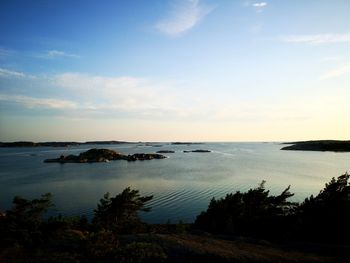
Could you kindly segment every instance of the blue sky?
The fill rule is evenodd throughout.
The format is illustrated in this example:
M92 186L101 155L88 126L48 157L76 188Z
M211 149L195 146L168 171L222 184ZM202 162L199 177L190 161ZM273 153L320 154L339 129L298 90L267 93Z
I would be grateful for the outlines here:
M350 129L349 115L350 111L350 2L345 0L292 0L280 1L220 0L86 1L2 1L0 5L0 141L29 140L91 140L172 141L177 140L210 141L263 141L315 139L349 139Z

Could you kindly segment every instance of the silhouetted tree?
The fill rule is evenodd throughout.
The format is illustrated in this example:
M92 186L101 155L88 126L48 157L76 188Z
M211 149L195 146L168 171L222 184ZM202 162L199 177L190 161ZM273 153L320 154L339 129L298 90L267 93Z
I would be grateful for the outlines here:
M146 203L151 200L154 196L140 196L139 191L137 190L131 190L129 186L119 194L114 197L110 197L110 193L106 193L97 206L97 209L94 210L94 217L93 222L100 227L107 228L114 227L118 227L119 230L123 230L128 225L139 223L138 211L148 212L152 209L146 206Z

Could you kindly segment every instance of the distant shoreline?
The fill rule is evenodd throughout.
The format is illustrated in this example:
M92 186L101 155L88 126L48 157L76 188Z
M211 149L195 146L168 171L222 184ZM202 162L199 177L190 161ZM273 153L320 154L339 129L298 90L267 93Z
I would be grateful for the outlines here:
M285 150L306 151L321 151L342 152L350 152L350 140L344 141L346 140L317 140L313 141L308 141L286 142L281 144L292 144L292 145L281 148L281 150Z
M31 147L29 148L40 147L71 147L83 145L114 145L129 144L159 147L164 143L172 145L188 145L186 146L204 144L209 142L141 142L143 141L135 142L126 141L108 140L103 141L88 141L84 142L66 141L37 142L27 141L4 142L0 142L0 148ZM286 145L290 145L282 148L280 150L308 151L316 151L343 152L350 152L350 140L311 140L307 141L281 142L279 144ZM259 142L262 143L268 143L266 142Z
M113 145L118 144L136 144L136 142L116 141L111 140L113 141L97 141L77 142L55 142L57 141L51 142L38 142L26 141L6 142L0 142L0 147L62 147L77 146L82 145L103 144L109 144Z
M131 144L144 144L147 146L158 146L159 143L153 142L137 142L119 141L112 140L108 141L95 141L79 142L69 141L71 142L66 141L60 142L56 141L48 142L38 142L26 141L4 142L0 142L0 147L68 147L72 146L89 145L104 145L108 144L110 145ZM175 145L191 145L204 144L201 142L170 142L170 144Z

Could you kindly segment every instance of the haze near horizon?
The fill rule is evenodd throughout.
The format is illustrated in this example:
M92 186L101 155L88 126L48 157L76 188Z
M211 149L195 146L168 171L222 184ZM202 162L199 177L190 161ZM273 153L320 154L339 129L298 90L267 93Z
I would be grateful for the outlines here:
M100 140L149 141L285 141L317 139L349 139L350 87L350 2L342 0L249 1L245 0L226 1L222 0L126 1L105 1L101 3L93 1L31 1L5 0L0 2L0 141L77 141Z

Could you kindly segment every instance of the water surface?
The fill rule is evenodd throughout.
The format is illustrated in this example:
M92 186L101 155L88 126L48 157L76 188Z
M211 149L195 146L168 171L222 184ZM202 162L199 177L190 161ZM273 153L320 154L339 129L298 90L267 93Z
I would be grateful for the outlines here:
M230 192L238 190L244 191L252 187L257 187L262 180L267 180L266 187L276 194L282 192L289 184L295 195L294 200L299 201L311 194L317 194L332 177L336 177L350 170L350 153L287 151L280 151L281 145L277 143L209 143L198 145L171 145L163 142L161 147L155 147L135 144L83 146L60 148L47 147L33 148L0 148L0 210L9 209L13 196L18 195L28 198L38 197L42 193L50 192L54 195L55 211L66 215L80 215L84 214L90 217L98 201L107 191L114 195L122 191L125 187L129 186L140 190L143 195L154 194L154 199L149 203L153 207L152 212L140 215L145 221L155 223L164 223L169 219L173 222L180 220L191 223L199 213L207 207L209 200L213 197L221 197ZM159 150L176 150L167 159L159 160L129 162L125 161L112 161L107 163L75 164L42 163L44 159L57 157L61 155L76 154L94 147L99 148L109 148L125 154L155 152ZM183 150L194 150L196 149L209 149L212 153L184 153Z

